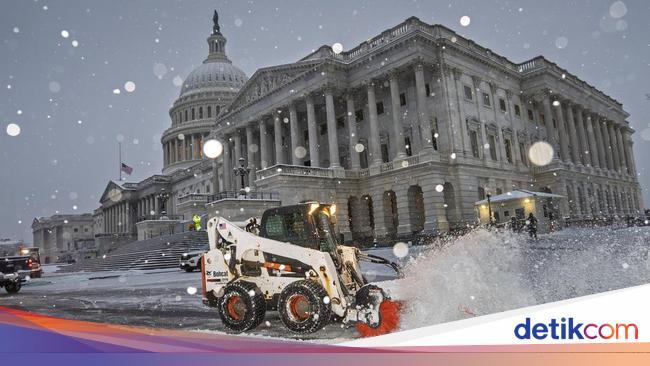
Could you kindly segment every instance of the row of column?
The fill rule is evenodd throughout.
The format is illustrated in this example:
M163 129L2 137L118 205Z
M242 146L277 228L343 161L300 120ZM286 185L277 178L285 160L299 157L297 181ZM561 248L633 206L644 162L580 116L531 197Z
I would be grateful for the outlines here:
M128 233L132 224L148 216L157 215L161 214L161 210L160 201L154 193L141 198L135 202L135 219L132 214L132 203L127 201L120 202L104 209L103 213L104 227L104 233Z
M103 210L104 233L128 233L132 220L130 216L130 206L129 202L119 202Z
M633 188L628 188L605 185L601 185L597 183L582 181L569 183L566 188L568 193L570 214L575 217L594 217L614 215L637 215L640 209L637 193Z
M164 152L164 166L182 161L193 160L200 160L203 156L202 148L204 139L207 137L207 134L195 133L193 134L182 135L182 139L177 137L170 140L165 143L163 148Z
M137 201L136 205L137 205L136 209L137 217L140 218L148 216L157 215L161 213L159 201L154 194L152 194L141 198Z
M321 167L318 124L316 120L314 94L309 94L300 100L294 100L285 107L288 111L289 135L290 159L285 159L286 155L282 137L283 121L276 108L271 117L273 123L271 127L274 140L275 160L269 149L271 132L264 116L256 122L245 127L245 135L240 131L224 136L224 171L230 173L232 169L232 161L238 162L242 152L242 136L245 136L248 149L248 166L252 169L258 168L265 169L275 164L283 164L302 165L302 159L296 152L300 145L300 138L297 108L300 103L304 103L307 119L309 159L311 167ZM417 109L418 141L412 142L421 146L421 153L433 151L433 138L430 124L431 118L426 104L427 100L423 65L417 64L411 70L415 82ZM392 111L391 140L395 150L394 160L406 158L403 116L401 112L399 80L403 72L395 70L389 73L388 78ZM368 148L369 165L374 166L383 163L381 152L380 129L377 109L376 88L376 81L368 81L363 88L367 100L369 125ZM335 89L326 85L323 90L325 105L328 151L329 151L329 168L341 169L335 109ZM346 104L346 126L349 137L350 165L351 169L360 169L360 160L356 147L359 141L355 103L355 90L347 90L342 93ZM251 151L250 146L254 144L253 140L254 130L259 132L259 142L257 151ZM228 178L223 182L226 190L234 187ZM250 157L259 153L259 167Z
M545 122L547 134L549 141L556 149L558 158L565 162L619 172L623 174L635 174L635 166L632 151L632 143L629 130L626 126L615 122L570 101L555 100L552 95L547 95L543 101L544 115L548 116ZM552 118L555 118L557 129L553 123Z

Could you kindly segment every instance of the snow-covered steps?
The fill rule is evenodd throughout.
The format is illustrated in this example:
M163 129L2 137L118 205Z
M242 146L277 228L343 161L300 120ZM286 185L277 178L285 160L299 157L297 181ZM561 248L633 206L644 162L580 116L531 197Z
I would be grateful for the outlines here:
M97 271L172 268L179 265L179 258L183 253L202 249L207 247L207 233L203 231L191 231L171 235L158 237L126 244L113 252L94 259L88 259L66 267L61 268L58 272Z

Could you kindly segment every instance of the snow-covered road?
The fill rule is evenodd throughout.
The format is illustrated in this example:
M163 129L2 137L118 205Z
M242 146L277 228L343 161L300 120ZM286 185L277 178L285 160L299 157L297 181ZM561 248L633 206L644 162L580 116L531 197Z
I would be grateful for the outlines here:
M508 233L479 230L446 243L443 248L431 246L411 247L407 256L401 260L405 268L405 278L397 280L385 266L369 265L363 267L365 278L387 289L393 297L406 302L402 328L410 328L454 320L650 282L650 228L596 229L569 229L540 237L540 241L530 241L525 236ZM171 269L163 270L83 273L46 273L43 278L30 280L17 295L0 292L0 305L66 318L113 323L180 329L218 332L224 330L215 310L202 305L200 293L200 274ZM265 322L251 333L258 336L306 339L322 342L335 342L356 337L356 331L331 324L321 331L309 336L293 335L285 330L275 312L269 311ZM371 251L397 261L391 248Z

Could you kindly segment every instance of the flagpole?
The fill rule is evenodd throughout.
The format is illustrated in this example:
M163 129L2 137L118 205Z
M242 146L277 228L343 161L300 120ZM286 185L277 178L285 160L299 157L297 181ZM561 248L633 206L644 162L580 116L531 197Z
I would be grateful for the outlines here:
M121 151L121 142L118 142L119 158L119 182L123 181L122 180L122 168Z

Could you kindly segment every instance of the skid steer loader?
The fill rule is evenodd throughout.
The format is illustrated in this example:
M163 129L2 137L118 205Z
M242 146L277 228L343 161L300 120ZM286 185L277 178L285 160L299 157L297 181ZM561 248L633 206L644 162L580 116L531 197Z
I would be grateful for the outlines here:
M337 240L334 229L335 205L308 203L269 209L263 213L260 224L253 218L243 229L221 217L211 218L207 224L210 250L202 257L203 303L216 308L223 323L230 331L241 332L251 330L263 322L266 310L277 310L282 322L289 330L299 333L313 333L334 321L356 327L362 336L373 336L388 333L396 329L399 321L400 304L391 300L381 288L367 282L360 270L359 261L367 261L391 266L399 275L399 267L386 259L362 252L356 248L342 245Z

